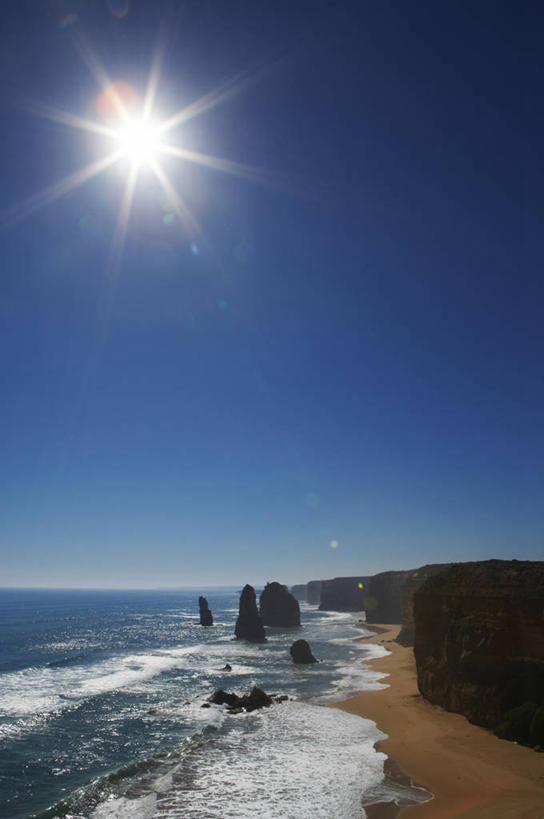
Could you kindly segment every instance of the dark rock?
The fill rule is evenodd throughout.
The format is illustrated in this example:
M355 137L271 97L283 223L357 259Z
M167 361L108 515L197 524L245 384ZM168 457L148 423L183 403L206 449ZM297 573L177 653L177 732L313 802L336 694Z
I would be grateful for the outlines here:
M420 693L432 703L465 715L473 723L495 730L501 736L529 745L541 745L544 737L544 630L542 626L542 613L544 609L544 562L490 560L481 562L454 564L447 570L427 578L422 587L414 593L415 655Z
M322 580L314 580L308 582L306 586L306 599L307 603L314 605L319 605L321 601L321 588Z
M228 672L232 671L232 669L231 665L227 663L223 668L222 670Z
M256 595L253 587L247 584L240 595L239 614L236 622L235 631L235 636L239 639L244 639L253 642L266 642L263 621L257 609L256 599Z
M300 602L306 602L306 598L307 588L306 584L300 584L298 585L293 585L290 590L291 594Z
M369 578L366 588L365 602L366 618L367 623L390 624L400 624L402 619L402 592L405 581L414 570L407 571L389 571L377 574Z
M293 643L290 649L290 653L294 663L301 664L310 664L318 662L311 652L311 649L307 641L303 639L299 639Z
M201 708L209 708L212 706L208 703L203 703L201 706Z
M319 609L323 611L333 611L356 612L365 610L365 604L366 588L369 581L369 577L354 576L356 577L344 577L321 581L321 592ZM363 588L358 587L362 582Z
M421 567L409 574L405 581L401 590L401 618L402 628L397 638L397 642L405 646L414 646L414 640L413 598L415 593L423 584L427 578L447 569L453 564L449 563L444 564L429 564Z
M240 699L235 693L229 693L224 691L220 689L215 691L209 698L208 701L209 702L220 705L226 704L230 706L234 706L237 705Z
M266 584L264 589L260 596L260 613L264 625L274 627L285 627L300 626L300 610L299 603L287 589L286 587L277 582L271 582Z
M207 702L221 705L225 704L229 706L229 713L239 713L243 711L250 712L257 709L270 706L275 700L261 689L256 686L247 695L239 696L234 693L230 693L220 690L215 691L209 698Z
M202 596L199 597L200 619L200 624L204 626L213 626L213 617L206 598Z

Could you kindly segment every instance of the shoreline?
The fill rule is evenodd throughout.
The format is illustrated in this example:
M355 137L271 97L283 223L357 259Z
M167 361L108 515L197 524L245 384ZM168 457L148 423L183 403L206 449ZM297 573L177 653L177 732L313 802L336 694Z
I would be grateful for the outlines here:
M366 691L330 705L371 720L389 737L376 743L376 749L388 755L388 764L384 765L386 779L397 783L396 775L404 776L403 784L413 788L423 787L432 794L431 800L418 804L398 804L394 801L380 801L364 807L369 819L393 819L397 817L436 819L461 816L465 819L544 819L544 755L524 746L498 738L485 729L470 723L464 716L446 711L426 701L419 692L413 650L394 642L401 626L369 625L362 624L373 635L360 637L365 641L382 645L391 653L382 658L365 661L374 670L391 676L383 680L389 687L375 691Z

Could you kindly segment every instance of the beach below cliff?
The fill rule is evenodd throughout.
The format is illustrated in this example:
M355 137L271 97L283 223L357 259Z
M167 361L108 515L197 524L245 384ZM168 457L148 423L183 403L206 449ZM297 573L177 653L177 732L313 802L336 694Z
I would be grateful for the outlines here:
M433 799L422 804L399 807L393 803L377 799L375 805L365 807L369 819L389 819L396 816L426 819L452 817L467 819L544 819L544 754L496 737L492 733L472 724L463 716L448 712L426 701L419 693L413 649L404 647L395 642L401 626L364 626L375 633L370 637L362 637L365 641L385 646L391 653L370 663L373 670L390 675L381 680L389 686L379 690L362 692L341 702L334 703L334 707L372 720L389 737L375 746L389 756L385 774L400 782L404 771L406 784L415 783L423 786L433 793Z

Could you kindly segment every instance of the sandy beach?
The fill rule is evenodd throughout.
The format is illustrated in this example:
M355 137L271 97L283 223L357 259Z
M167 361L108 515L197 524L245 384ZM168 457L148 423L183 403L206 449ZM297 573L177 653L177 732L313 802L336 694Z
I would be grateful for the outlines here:
M392 654L371 662L372 668L392 676L382 679L389 687L378 691L363 692L333 706L373 720L388 737L376 746L387 755L412 779L432 791L434 798L424 804L400 808L399 816L430 818L461 817L468 819L544 819L544 754L497 738L491 733L468 722L463 716L447 712L425 701L418 692L413 651L394 642L401 626L368 626L376 632L374 636L362 639L384 645ZM369 817L392 817L398 813L393 805L382 805L368 812Z

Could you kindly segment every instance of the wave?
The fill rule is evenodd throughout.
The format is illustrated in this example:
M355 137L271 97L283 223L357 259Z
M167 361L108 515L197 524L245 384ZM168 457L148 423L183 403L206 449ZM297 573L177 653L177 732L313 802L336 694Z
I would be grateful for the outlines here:
M251 715L232 717L225 721L226 729L210 738L200 736L191 742L178 761L143 786L142 780L135 781L117 793L110 793L91 813L92 819L116 819L190 816L194 819L243 819L258 816L262 819L274 819L279 815L297 819L305 819L310 814L316 819L356 819L365 815L362 805L363 793L382 781L384 755L375 751L374 743L385 736L369 721L345 712L298 702L288 702Z

